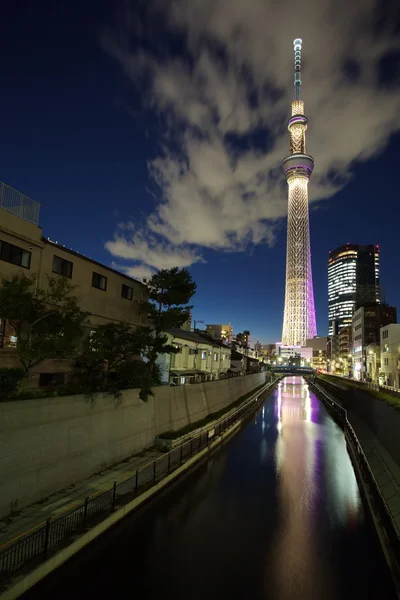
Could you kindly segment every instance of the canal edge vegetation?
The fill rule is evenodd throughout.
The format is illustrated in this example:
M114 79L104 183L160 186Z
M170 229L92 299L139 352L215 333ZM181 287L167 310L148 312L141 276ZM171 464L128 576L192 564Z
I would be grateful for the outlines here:
M265 382L261 384L254 389L245 394L228 406L209 414L204 418L189 424L177 430L170 430L161 434L156 437L156 448L161 451L167 451L174 447L175 447L187 439L196 434L203 430L208 426L215 424L223 417L245 404L248 399L252 397L269 383L272 383L272 379L270 382Z
M0 401L32 399L83 394L93 399L95 393L102 392L119 398L123 389L140 388L139 397L144 402L154 395L153 387L161 384L160 368L156 362L159 354L175 354L179 350L169 343L165 332L173 327L181 327L186 321L192 307L189 303L197 288L188 270L176 267L161 270L145 281L146 287L146 298L138 302L141 318L140 325L134 327L128 322L112 322L95 326L90 324L90 313L81 310L78 299L74 294L75 287L64 277L53 276L47 278L47 286L42 289L34 277L21 274L0 278L0 318L10 322L16 334L16 355L19 366L0 368ZM59 385L55 384L44 389L27 387L32 368L54 359L71 361L71 368L68 383Z
M338 377L330 375L323 373L319 373L317 377L323 380L334 382L338 384L338 378L340 381L340 385L348 389L355 389L359 390L376 398L388 404L395 409L400 411L400 396L392 394L388 391L382 391L380 388L379 390L368 387L364 384L342 377Z
M264 390L252 391L251 397L237 410L227 417L223 417L208 431L200 434L137 470L136 475L105 490L95 494L68 511L44 522L0 547L0 565L10 565L14 559L28 554L28 562L18 565L16 571L10 576L4 578L0 571L0 600L14 600L27 591L111 527L177 479L208 454L220 447L223 442L240 430L243 423L257 410L274 388L281 377L277 377L272 381L263 385ZM134 498L117 508L116 491L118 486L124 485L130 480L136 488ZM63 530L61 520L79 526L62 537L57 539L57 545L53 552L49 546L52 539L51 526L54 522L59 536ZM88 529L88 515L95 515L90 504L98 507L104 514L104 501L108 502L106 512L112 512L99 522L97 518L93 527ZM138 474L150 470L150 483L145 479L143 491L138 495ZM163 464L167 475L157 481L157 468L156 463ZM175 469L170 458L174 453L178 455L179 464ZM24 569L32 563L37 565L23 574ZM29 556L29 538L31 538L31 547L34 551ZM71 543L65 546L67 539L74 539ZM42 560L38 566L37 559L40 555ZM184 447L189 451L186 455L183 451ZM198 444L197 451L194 443L196 439Z
M395 590L400 599L400 539L394 522L367 458L362 445L347 416L347 410L332 398L331 393L316 383L314 378L306 378L317 396L323 403L331 415L343 431L347 447L358 483L360 492L372 524L383 557L389 570ZM321 385L328 380L319 377Z

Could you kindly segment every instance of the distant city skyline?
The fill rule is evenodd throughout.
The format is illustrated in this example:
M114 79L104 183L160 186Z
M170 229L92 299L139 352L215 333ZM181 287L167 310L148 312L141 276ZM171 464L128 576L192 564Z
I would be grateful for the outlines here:
M400 146L398 111L399 84L396 50L400 35L383 13L379 32L374 31L375 7L356 1L341 12L331 0L321 0L318 9L289 20L283 16L292 13L291 3L255 0L254 11L243 10L243 2L195 3L175 16L176 2L136 4L118 13L110 0L99 0L94 11L86 3L58 5L40 13L33 4L22 11L14 2L2 14L2 92L0 99L2 132L0 180L40 203L43 235L95 260L139 278L163 267L188 266L199 289L193 299L193 319L207 323L232 323L235 332L250 330L253 339L267 344L281 340L285 282L287 187L279 167L288 147L284 125L292 94L292 41L298 36L304 39L305 78L304 99L311 125L307 140L311 154L317 157L309 198L314 293L318 335L328 334L328 251L347 243L380 245L380 277L388 303L400 307L400 282L393 265L399 251L396 227L400 214L396 191ZM150 27L139 27L146 20Z

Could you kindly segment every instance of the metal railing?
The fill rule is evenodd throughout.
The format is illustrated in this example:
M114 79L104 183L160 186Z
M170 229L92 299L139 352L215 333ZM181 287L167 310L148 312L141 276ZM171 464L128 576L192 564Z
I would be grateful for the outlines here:
M114 482L113 486L88 497L82 502L60 514L49 518L42 523L0 547L0 588L13 577L25 569L33 568L44 560L61 545L68 545L74 536L81 534L121 506L140 496L163 478L178 468L186 461L201 451L236 423L254 413L255 408L262 402L278 379L275 379L248 399L244 405L216 424L210 425L209 429L198 434L194 437L149 463L137 469L133 476L118 483Z
M330 373L326 373L327 376L334 378L338 380L347 381L361 388L369 389L382 392L387 393L395 397L400 397L400 390L390 386L377 384L377 383L359 380L355 378L345 377L338 375Z
M0 207L16 215L21 218L30 222L36 225L39 223L40 204L0 181Z
M400 565L400 539L390 510L383 496L365 455L363 449L353 428L347 417L347 410L339 404L320 386L314 382L309 380L309 382L315 389L320 398L336 415L344 431L346 441L352 451L352 455L360 470L362 477L366 483L372 496L373 502L389 541L398 565ZM325 385L325 380L322 385Z

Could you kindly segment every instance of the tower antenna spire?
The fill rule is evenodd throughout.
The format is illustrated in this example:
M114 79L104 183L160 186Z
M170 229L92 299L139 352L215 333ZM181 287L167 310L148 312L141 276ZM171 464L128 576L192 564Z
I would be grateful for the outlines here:
M294 76L295 96L295 100L300 100L301 82L301 57L302 43L302 39L296 38L293 43L294 47Z
M308 199L308 185L314 166L314 158L306 153L306 133L308 120L304 114L304 102L300 99L301 83L301 57L302 39L294 39L294 76L295 98L292 104L292 115L288 121L288 127L290 139L290 154L283 161L282 166L288 185L288 212L285 301L284 316L282 339L283 344L291 346L304 346L307 339L313 338L317 334L316 326L311 259Z

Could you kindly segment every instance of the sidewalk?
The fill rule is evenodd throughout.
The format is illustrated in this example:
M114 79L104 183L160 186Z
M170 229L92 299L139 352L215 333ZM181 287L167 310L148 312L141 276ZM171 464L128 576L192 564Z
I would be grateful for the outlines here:
M347 411L347 418L355 432L369 465L374 477L391 515L397 535L400 539L400 467L392 457L364 420L363 420L354 412L343 406L340 396L343 387L337 383L329 382L328 389L332 386L338 390L339 394L337 395L333 392L332 398Z
M42 523L48 518L70 509L76 504L82 503L86 498L105 488L112 488L114 481L118 483L133 476L138 468L153 461L163 454L153 448L142 452L104 471L54 494L42 501L20 510L16 515L0 520L0 545L4 544Z
M400 539L400 468L365 422L352 411L347 411L347 417L356 434L377 484L390 512L398 536Z

